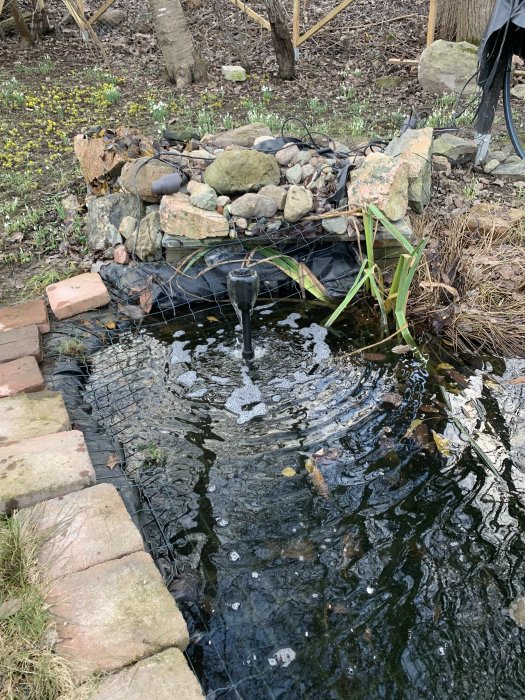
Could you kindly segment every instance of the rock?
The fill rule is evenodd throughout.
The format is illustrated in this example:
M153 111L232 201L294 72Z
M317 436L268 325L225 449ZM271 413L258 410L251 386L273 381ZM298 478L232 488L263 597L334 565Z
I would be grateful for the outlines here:
M310 212L313 207L313 196L311 192L303 187L292 185L288 191L284 211L284 216L285 220L292 223L296 222L308 213Z
M188 185L188 192L190 192L190 201L192 205L205 210L214 211L217 205L217 194L210 186L203 183L199 183L192 180Z
M113 254L113 259L116 263L125 265L129 263L130 257L124 245L119 245L114 248Z
M495 236L502 236L511 228L519 224L525 220L525 210L492 204L485 203L472 206L468 214L466 224L468 229L472 231L481 231L487 233L494 233Z
M301 183L302 177L302 166L299 164L297 164L287 169L286 173L286 177L288 181L291 185L297 185Z
M270 198L274 201L276 205L278 210L284 210L285 203L287 194L287 191L284 187L272 185L269 185L264 187L259 190L259 195Z
M132 216L125 216L122 220L119 227L118 231L122 238L126 239L133 235L138 225L138 222L136 218Z
M366 157L361 167L352 173L351 180L348 187L348 198L349 206L365 207L370 204L374 204L384 213L386 217L393 221L404 217L408 207L408 176L407 165L381 153L372 153Z
M269 218L275 215L277 211L277 205L273 199L257 194L248 193L235 200L229 205L230 213L234 216L239 216L245 218Z
M433 147L433 155L443 156L447 158L450 162L462 165L473 161L477 150L477 144L472 140L462 138L450 133L445 133L434 140Z
M250 148L254 146L257 139L261 138L265 140L272 137L270 129L265 125L261 123L252 123L227 131L214 135L209 141L210 144L220 148L226 148L231 145L236 145Z
M420 59L418 74L420 84L426 92L437 94L453 93L458 95L463 92L464 96L474 96L479 90L475 79L470 79L476 74L478 59L476 46L467 42L450 42L442 40L437 40L424 50Z
M496 159L493 158L488 161L487 161L483 167L484 172L488 174L490 174L500 165L500 161Z
M244 218L240 217L235 220L235 226L239 229L245 231L248 227L248 221Z
M141 206L134 195L123 193L115 193L91 200L88 205L88 210L85 221L88 245L92 251L101 251L122 243L122 238L118 230L124 217L129 216L140 218L141 212Z
M290 164L295 157L299 154L299 149L296 144L291 144L280 149L275 155L275 157L280 166L285 167Z
M161 199L160 214L160 222L162 230L168 234L196 240L215 237L226 237L229 233L229 225L225 217L215 212L207 211L193 206L188 196L181 193L173 195L166 195Z
M302 172L302 176L301 174L302 181L304 181L313 176L316 171L315 167L310 163L305 164L307 165L302 166L301 170Z
M336 217L334 218L328 218L322 220L322 227L326 232L338 235L342 235L347 232L348 224L348 219L345 217Z
M255 191L266 185L278 185L280 181L280 170L277 162L273 156L261 153L254 150L242 151L223 151L209 166L204 173L204 181L218 193L227 195Z
M100 18L101 22L113 27L119 26L121 24L127 19L127 15L126 11L119 9L109 7L103 14Z
M160 216L159 212L154 212L145 216L141 221L138 229L130 236L126 240L125 244L126 250L134 257L138 257L141 261L150 262L162 259L162 233L160 225Z
M225 65L221 67L221 72L224 78L229 81L238 82L242 82L246 81L246 73L245 69L241 66L229 65Z
M525 161L521 160L518 162L504 163L495 168L492 172L491 175L511 181L516 181L525 180Z
M230 197L223 195L218 197L217 198L217 206L219 207L223 207L223 208L231 202L231 201Z
M446 157L442 156L435 156L435 154L432 158L432 165L435 171L439 173L443 173L446 175L450 175L451 171L451 167L450 163Z
M433 136L433 128L425 128L421 129L409 129L400 136L393 139L383 153L407 165L408 173L408 198L410 207L417 213L422 213L430 201Z
M77 134L74 138L73 142L75 155L79 161L82 173L86 182L91 185L96 181L102 181L118 176L126 161L126 156L113 150L106 150L106 141L102 138L89 138L82 134Z
M314 154L314 151L306 150L302 149L295 155L291 162L292 166L298 164L302 166L310 162Z
M518 627L525 629L525 596L520 596L522 597L517 598L510 604L509 609L509 615Z
M518 99L525 99L525 84L519 84L511 88L511 94L512 96L517 98Z
M148 157L140 158L128 163L123 168L119 180L119 184L125 191L139 196L141 200L152 203L159 202L161 198L154 196L151 190L151 183L167 175L172 175L175 171L173 167L166 163Z

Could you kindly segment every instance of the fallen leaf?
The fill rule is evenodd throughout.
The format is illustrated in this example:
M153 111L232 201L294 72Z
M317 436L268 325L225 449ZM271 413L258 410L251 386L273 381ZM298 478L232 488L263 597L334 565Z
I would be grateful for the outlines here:
M107 329L112 330L116 328L116 323L113 321L111 321L104 324Z
M282 476L287 477L293 477L296 473L295 469L292 467L286 467L281 471Z
M515 385L517 385L525 383L525 376L520 376L508 381L508 384Z
M15 614L20 611L22 605L21 601L17 598L13 598L7 600L0 605L0 619L5 619Z
M403 438L407 438L412 437L413 434L415 429L422 424L423 421L420 419L415 419L413 420L412 420L409 427L406 432L403 436Z
M432 430L432 433L434 441L438 450L442 455L447 457L451 455L449 447L449 440L441 435Z
M207 320L211 322L219 322L219 319L214 316L207 316Z
M368 361L373 361L380 362L385 360L387 356L381 353L363 353L362 358Z
M412 352L413 348L411 346L407 345L396 345L398 346L394 346L391 350L392 353L400 355L405 354Z
M120 462L115 454L111 454L108 459L106 465L107 468L112 469Z
M443 362L437 365L437 367L438 370L453 370L454 368L453 366L447 363Z

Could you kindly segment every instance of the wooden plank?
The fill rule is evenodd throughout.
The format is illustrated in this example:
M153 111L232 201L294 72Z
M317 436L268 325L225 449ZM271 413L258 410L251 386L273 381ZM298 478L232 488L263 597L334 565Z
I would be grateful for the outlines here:
M102 14L113 4L114 0L106 0L100 8L89 18L88 23L89 25L93 25L93 23L98 20Z
M437 0L430 0L429 15L428 19L427 32L427 46L433 43L435 35L436 20L437 8Z
M270 31L270 26L269 22L257 13L250 8L241 0L230 0L230 2L246 13L250 17L264 28Z
M354 0L344 0L332 10L323 18L301 36L300 37L297 42L297 46L301 45L310 38L321 29L329 22L348 6Z
M297 47L300 34L300 4L301 0L294 0L293 7L293 29L292 42L294 47Z
M4 6L5 0L0 0L0 16L1 14Z

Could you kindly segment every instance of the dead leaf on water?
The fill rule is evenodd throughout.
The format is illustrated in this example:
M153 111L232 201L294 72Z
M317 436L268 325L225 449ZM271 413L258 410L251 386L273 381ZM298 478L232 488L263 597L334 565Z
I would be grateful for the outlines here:
M447 457L451 455L449 447L449 440L441 435L432 430L432 433L434 441L438 450L442 455Z
M296 475L296 470L292 467L286 467L281 471L282 476L287 477L292 477Z
M437 368L439 370L450 370L454 369L454 367L448 363L443 362L439 364L438 363Z
M403 437L403 438L407 438L412 437L415 429L423 423L424 422L420 419L416 419L412 420L409 427Z
M517 385L525 383L525 376L520 376L508 381L509 384L513 385Z
M396 345L398 346L394 346L391 350L392 353L400 355L406 354L413 351L413 348L409 345Z
M219 322L219 319L217 317L213 316L207 316L207 320L211 322Z
M116 323L113 321L111 321L104 324L106 328L110 330L114 330L116 327Z
M362 358L368 361L373 361L380 362L385 360L386 359L386 355L381 353L363 353Z
M512 620L521 628L525 628L525 597L522 596L514 600L509 607L509 614Z
M111 454L108 459L106 465L107 468L112 469L120 462L115 454Z

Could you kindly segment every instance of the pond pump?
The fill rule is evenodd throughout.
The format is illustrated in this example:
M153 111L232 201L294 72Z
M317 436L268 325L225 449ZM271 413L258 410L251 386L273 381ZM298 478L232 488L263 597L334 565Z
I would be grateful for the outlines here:
M230 300L241 322L243 341L243 346L242 355L244 359L253 359L254 353L252 346L251 329L251 317L259 290L259 277L257 272L252 268L241 268L229 272L227 280L227 287Z

